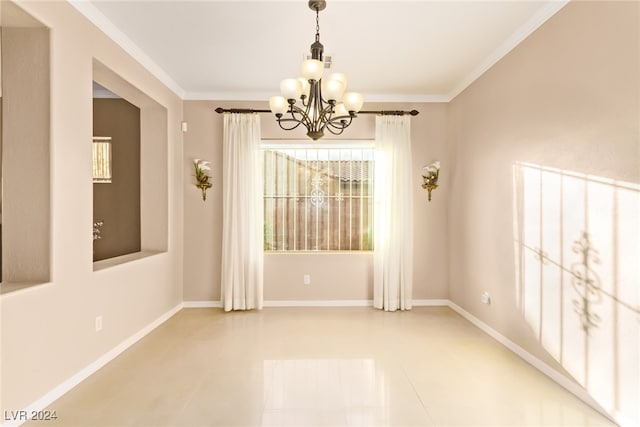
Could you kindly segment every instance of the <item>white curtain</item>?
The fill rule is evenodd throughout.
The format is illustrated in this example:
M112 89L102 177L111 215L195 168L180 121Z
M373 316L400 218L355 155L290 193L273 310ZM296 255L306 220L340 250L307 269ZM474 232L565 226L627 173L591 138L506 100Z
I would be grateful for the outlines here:
M262 166L260 154L260 123L258 114L224 114L223 156L223 226L221 291L224 311L238 310L261 309L263 304L263 235Z
M387 311L408 310L412 308L413 251L413 183L410 128L410 116L376 116L376 144L374 204L374 307Z

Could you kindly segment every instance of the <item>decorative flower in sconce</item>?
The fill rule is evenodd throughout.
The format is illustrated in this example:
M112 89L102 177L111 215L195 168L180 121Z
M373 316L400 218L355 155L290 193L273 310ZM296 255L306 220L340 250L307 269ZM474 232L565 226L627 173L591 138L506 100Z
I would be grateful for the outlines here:
M93 223L93 241L102 239L101 233L101 229L104 223L103 221L98 221Z
M206 173L211 170L210 165L209 167L210 162L199 159L194 159L193 163L194 167L196 182L196 187L202 190L202 197L203 201L206 200L206 190L213 186L210 180L211 177Z
M441 162L437 161L433 163L423 167L422 170L422 175L424 182L421 187L428 191L428 201L431 201L431 192L439 186L437 184L439 175L440 167L440 163Z

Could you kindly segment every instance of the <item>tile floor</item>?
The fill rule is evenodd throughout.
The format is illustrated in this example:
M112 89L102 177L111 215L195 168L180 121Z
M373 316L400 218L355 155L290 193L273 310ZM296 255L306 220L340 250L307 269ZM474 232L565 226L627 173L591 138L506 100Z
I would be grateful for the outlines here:
M218 309L185 309L50 406L58 414L58 419L45 425L84 426L477 426L609 426L613 424L451 310L443 307L425 307L406 312L385 313L371 308L267 308L261 311L225 313ZM29 426L41 426L43 422L31 422Z

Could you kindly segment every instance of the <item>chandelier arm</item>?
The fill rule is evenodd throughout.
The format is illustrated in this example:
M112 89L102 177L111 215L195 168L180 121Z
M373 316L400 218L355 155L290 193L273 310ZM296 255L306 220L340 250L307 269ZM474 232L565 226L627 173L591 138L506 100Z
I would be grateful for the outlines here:
M334 135L341 135L344 131L345 128L337 128L335 131L333 127L326 127L327 131L328 129L330 133Z
M290 110L293 120L296 120L303 124L308 131L312 128L313 122L309 114L310 104L306 106L304 110L298 106L292 105ZM294 110L299 116L299 118L294 115Z
M286 120L289 120L302 121L296 117L296 114L302 114L302 113L299 107L295 106L294 104L290 104L289 109L287 112L290 116L291 117Z
M322 125L320 129L322 132L329 125L335 127L332 123L335 119L333 116L334 112L334 104L329 104L323 108L319 116L321 118L317 121Z
M311 89L307 105L305 106L304 115L306 119L305 125L309 131L314 130L314 120L311 118L317 116L318 113L317 108L317 93Z
M318 124L322 123L323 111L323 107L321 95L321 80L312 82L310 89L309 94L309 101L306 106L305 113L307 120L306 124L307 130L315 132L322 131L321 126L319 129Z
M277 119L278 124L281 129L289 131L289 130L293 130L300 126L300 125L304 123L296 119L280 118L281 119ZM291 127L284 127L283 122L287 123L292 122L296 124Z
M344 130L346 128L351 124L353 117L351 116L338 116L327 122L327 129L328 127L331 131L331 128ZM349 118L348 120L345 118Z
M290 105L289 113L290 113L292 118L280 119L288 122L290 121L299 122L292 129L298 128L299 124L303 124L308 131L312 122L308 114L308 107L304 110L297 106L293 104ZM300 117L296 117L296 113L298 116Z

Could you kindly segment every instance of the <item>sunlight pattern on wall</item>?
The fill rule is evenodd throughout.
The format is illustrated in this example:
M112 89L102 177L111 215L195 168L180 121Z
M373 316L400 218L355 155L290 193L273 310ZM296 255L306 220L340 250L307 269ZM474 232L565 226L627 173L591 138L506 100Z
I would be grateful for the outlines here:
M514 167L515 217L514 224L518 305L543 346L594 398L605 409L624 425L640 425L640 185L525 163L516 163Z

